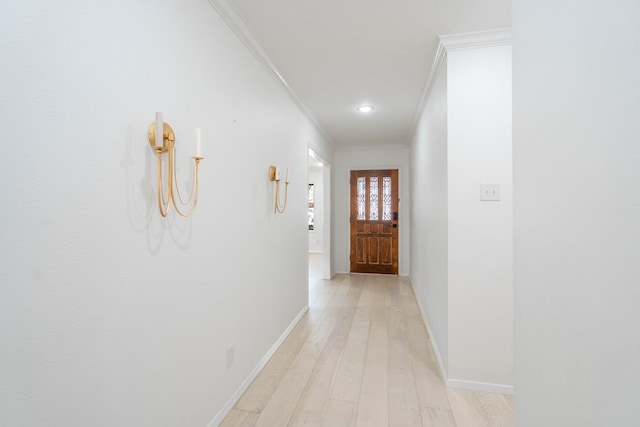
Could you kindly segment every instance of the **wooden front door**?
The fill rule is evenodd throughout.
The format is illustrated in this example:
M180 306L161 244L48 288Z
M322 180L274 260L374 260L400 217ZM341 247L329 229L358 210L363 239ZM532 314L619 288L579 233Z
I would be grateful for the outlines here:
M398 169L392 170L369 170L351 171L350 182L350 272L367 273L398 274Z

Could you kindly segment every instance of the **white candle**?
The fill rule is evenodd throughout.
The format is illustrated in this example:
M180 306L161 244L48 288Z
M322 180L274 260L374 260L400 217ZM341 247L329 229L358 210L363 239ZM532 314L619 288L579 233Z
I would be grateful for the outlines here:
M286 168L286 174L285 183L288 182L288 168Z
M196 128L195 133L196 131L196 138L195 153L195 157L201 157L201 128Z
M275 179L279 181L280 179L280 169L279 165L276 165L275 178Z
M156 119L155 140L155 145L160 147L163 146L163 116L162 112L156 112Z

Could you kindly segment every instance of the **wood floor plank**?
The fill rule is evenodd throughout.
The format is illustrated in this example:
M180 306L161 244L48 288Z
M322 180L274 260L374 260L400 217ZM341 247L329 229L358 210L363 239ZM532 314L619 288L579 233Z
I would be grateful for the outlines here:
M435 408L447 410L451 409L449 401L446 393L446 387L440 373L438 365L432 352L430 343L416 305L414 296L401 296L405 318L407 333L408 346L415 378L417 392L422 414L429 408Z
M388 404L388 341L386 311L386 303L387 289L385 284L370 278L364 286L370 286L373 292L371 304L371 323L367 345L365 365L363 370L356 422L356 427L385 427L389 425Z
M513 427L513 414L503 396L498 394L477 392L468 390L454 389L447 389L447 394L451 404L453 415L457 425L461 426L472 425L480 427Z
M253 427L259 415L258 413L241 410L233 408L218 427Z
M308 311L298 323L281 346L254 380L250 386L239 400L234 407L241 410L253 412L261 412L269 401L277 387L288 370L313 329L315 320L313 314Z
M339 361L342 355L342 351L334 348L325 347L313 371L289 423L290 426L311 426L322 427L324 414Z
M504 398L506 402L512 413L514 409L514 405L513 396L509 395L503 395Z
M404 276L400 276L398 280L398 286L400 293L400 295L409 296L414 296L414 295L409 278Z
M313 304L312 307L318 310L322 310L326 308L333 297L334 293L339 289L339 283L332 281L330 281L325 283L322 289Z
M481 427L489 427L489 425L481 410L473 398L472 392L463 390L448 389L447 392L448 397L451 404L452 412L457 425L465 426L470 425Z
M331 394L331 398L345 401L357 402L360 394L361 383L367 349L367 342L369 337L370 321L370 306L373 295L372 290L363 285L358 303L354 316L343 355L339 364ZM362 283L364 279L362 276L356 276L358 281Z
M446 392L447 389L438 371L439 369L434 363L424 360L424 358L416 355L411 356L419 402L421 407L436 408L449 410L451 407Z
M424 324L424 321L420 312L414 296L410 295L402 295L400 299L402 303L403 311L406 319L408 334L413 338L410 342L413 350L424 351L425 348L430 361L437 361L431 350L431 345L428 333Z
M456 427L456 423L451 410L446 410L437 408L421 407L422 425L424 427ZM458 427L464 427L463 425Z
M394 280L393 278L388 278L384 281L387 288L387 303L388 307L401 307L402 305L400 297L401 293L400 292L400 288L398 280Z
M329 399L325 413L322 427L353 427L356 425L357 407L357 403L353 402L333 399Z
M370 317L372 321L378 321L386 323L387 319L386 315L387 311L388 289L386 285L385 277L368 276L364 286L370 287L372 291Z
M337 320L337 311L332 310L333 316L325 310L325 314L311 332L301 349L261 413L255 425L259 427L286 426L291 418L308 380L315 367L327 339ZM334 307L340 306L346 297L346 293L334 292L328 303ZM334 291L338 288L334 286Z
M362 378L362 386L358 404L358 410L356 422L356 427L373 427L378 426L383 427L388 426L388 402L387 379L387 364L386 331L379 322L372 322L367 352L368 352Z
M327 342L327 345L333 348L343 350L345 349L358 305L362 288L362 283L348 283L349 289L338 315L338 319L330 337Z
M499 394L474 391L473 394L482 410L482 412L489 422L489 425L499 427L513 427L513 407L508 402L506 396Z
M262 411L256 423L256 426L285 426L287 425L305 386L308 379L316 363L318 351L323 346L326 335L319 327L310 334L309 338L296 357L294 361L278 386L274 391L270 399ZM327 327L323 323L322 327Z
M357 304L357 310L355 316L361 319L369 319L371 299L372 299L373 293L371 292L371 288L366 286L366 276L360 275L355 275L352 280L354 285L361 287L361 292L360 297Z
M321 292L323 288L317 281L313 286L309 288L309 300L311 306L317 299Z
M417 394L415 381L407 339L405 327L405 321L401 306L392 304L393 299L391 297L388 312L388 383L389 415L389 426L421 426L421 417Z
M369 335L370 323L368 320L355 320L354 318L345 348L331 393L331 397L335 399L357 402L359 397L364 366L367 350L367 343Z

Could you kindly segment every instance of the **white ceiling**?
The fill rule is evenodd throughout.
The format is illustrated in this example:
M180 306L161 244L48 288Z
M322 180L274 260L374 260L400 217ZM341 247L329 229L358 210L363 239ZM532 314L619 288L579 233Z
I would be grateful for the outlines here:
M295 96L336 148L348 146L385 146L408 143L438 45L437 36L498 28L509 27L511 18L511 0L275 0L228 0ZM367 103L376 107L373 112L365 115L356 111L356 106Z

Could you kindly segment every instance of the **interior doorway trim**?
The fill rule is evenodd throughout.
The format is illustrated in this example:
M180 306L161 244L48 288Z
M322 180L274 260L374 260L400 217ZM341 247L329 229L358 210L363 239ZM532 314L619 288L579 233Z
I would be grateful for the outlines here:
M322 249L323 253L322 258L323 262L322 271L322 279L327 280L332 279L333 275L331 251L332 245L332 220L331 187L332 181L331 176L332 166L311 147L308 147L309 155L322 163Z

